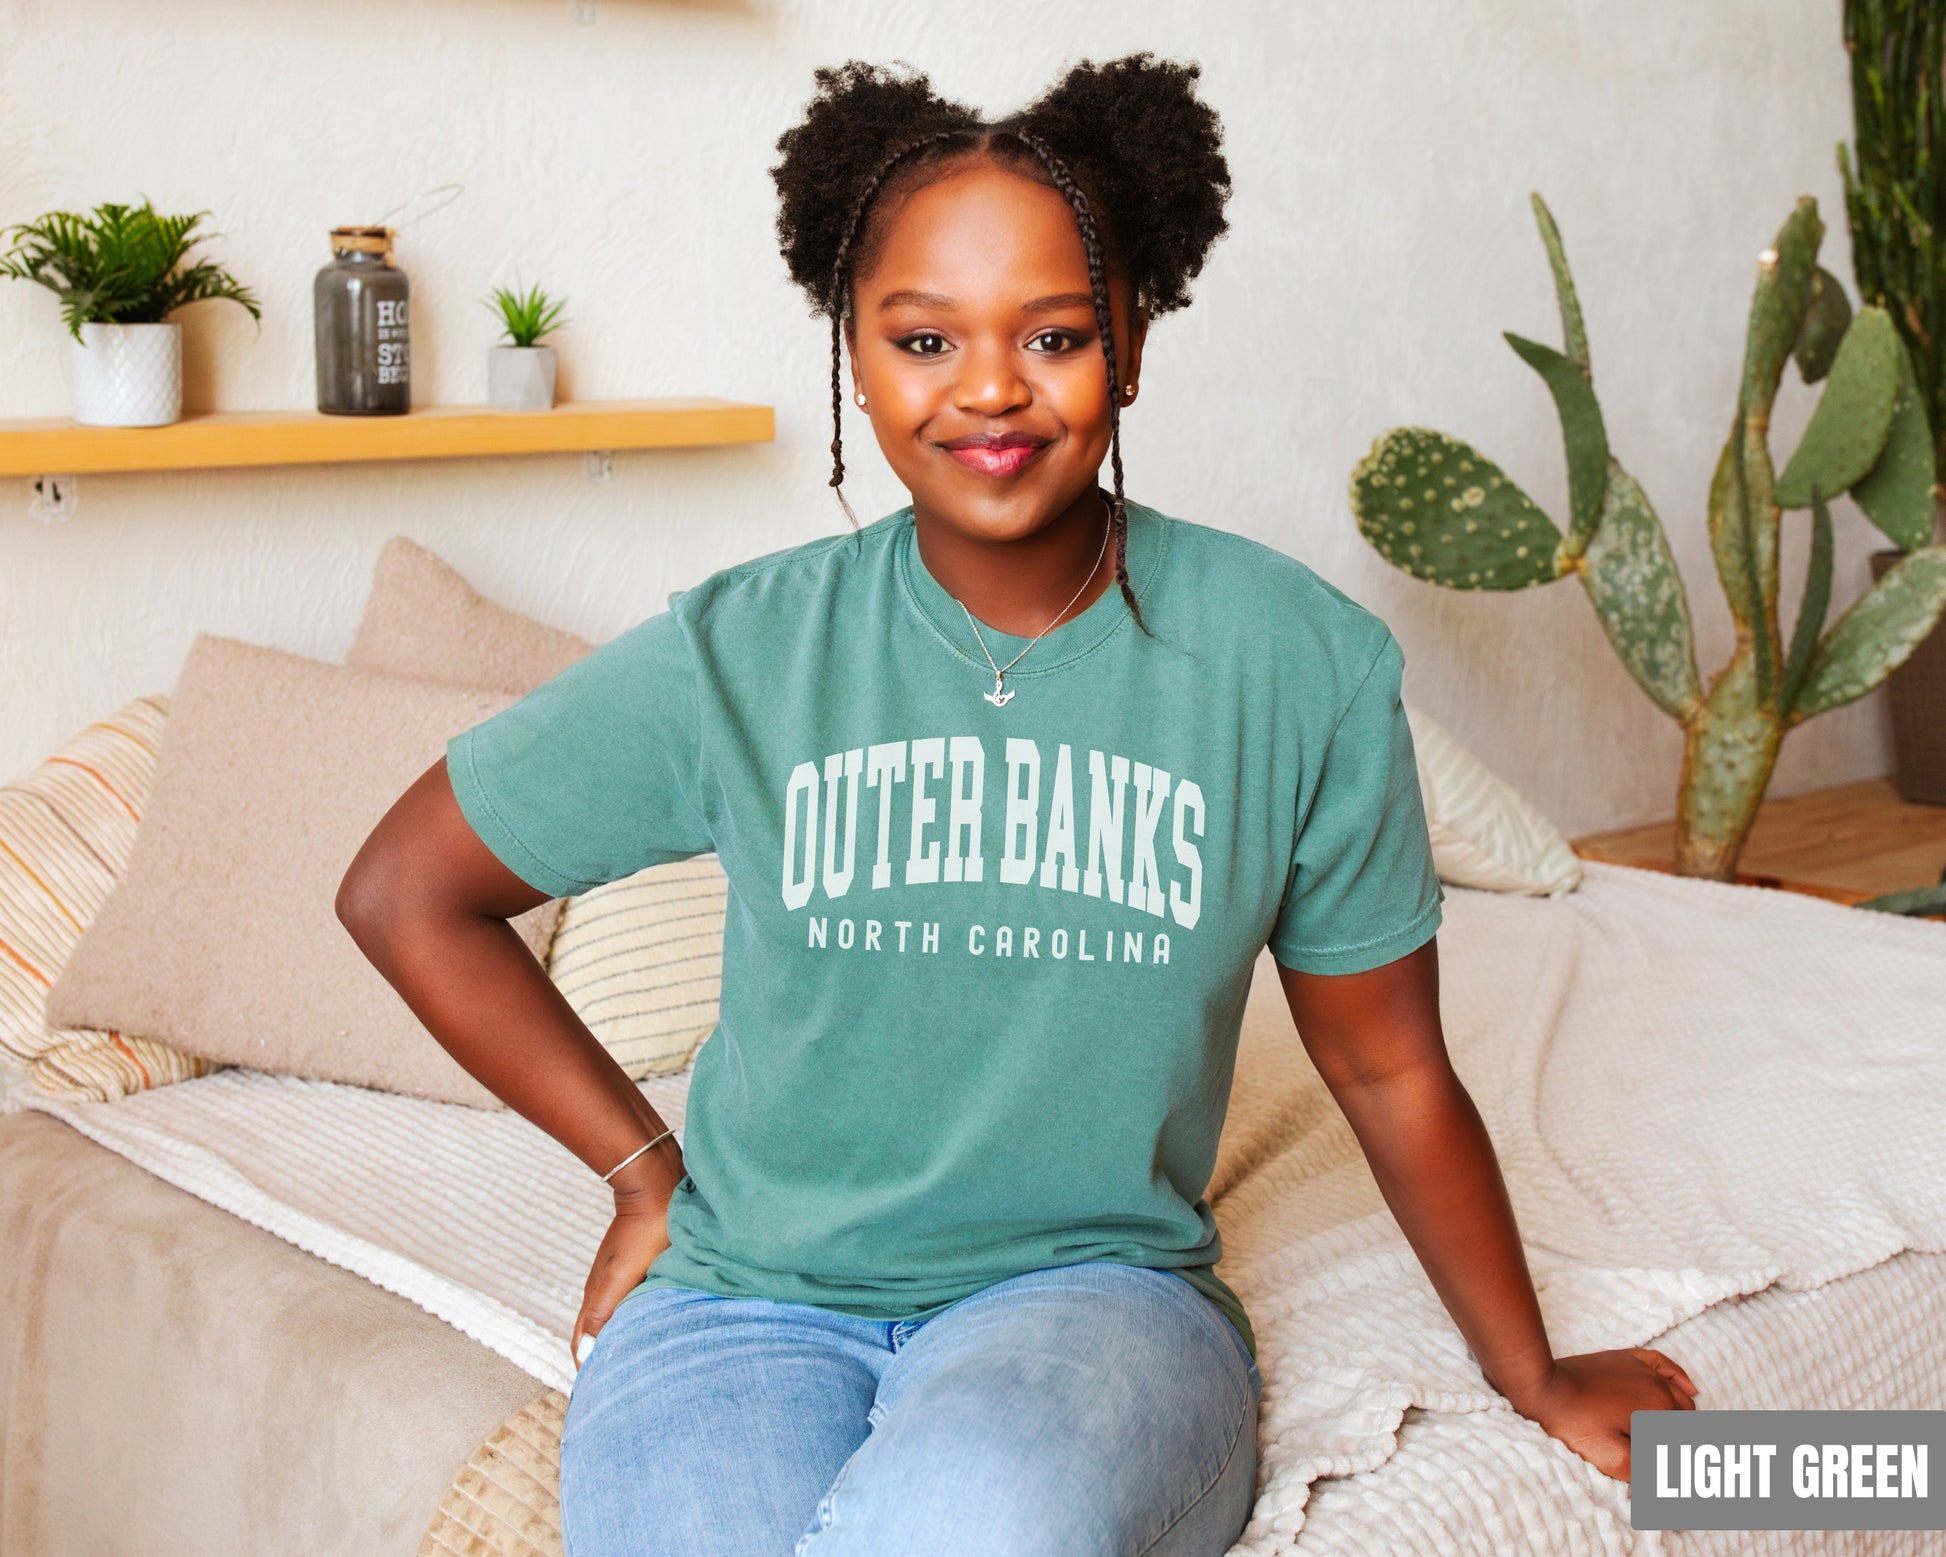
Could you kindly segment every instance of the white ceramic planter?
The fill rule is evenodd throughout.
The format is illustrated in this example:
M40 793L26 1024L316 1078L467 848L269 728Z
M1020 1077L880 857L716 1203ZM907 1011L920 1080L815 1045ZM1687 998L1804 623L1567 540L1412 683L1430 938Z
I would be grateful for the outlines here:
M548 409L554 404L558 354L552 346L525 347L495 346L490 348L488 368L488 401L495 408L522 410Z
M74 417L79 424L98 426L158 426L180 420L182 401L182 356L180 323L165 322L144 324L83 324L81 342L69 338Z

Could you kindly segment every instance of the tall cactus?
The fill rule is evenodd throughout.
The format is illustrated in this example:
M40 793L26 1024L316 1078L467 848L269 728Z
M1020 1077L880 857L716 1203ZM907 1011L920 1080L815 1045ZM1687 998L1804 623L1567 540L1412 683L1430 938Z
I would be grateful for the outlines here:
M1918 391L1933 429L1936 460L1946 465L1946 156L1946 84L1940 77L1946 54L1946 6L1902 0L1844 0L1842 33L1849 58L1855 150L1837 147L1849 219L1853 268L1863 300L1887 307L1913 355Z
M1564 332L1564 351L1508 334L1508 343L1543 378L1561 422L1569 475L1569 515L1564 532L1490 460L1464 442L1424 428L1399 428L1382 435L1351 476L1351 500L1359 529L1387 560L1414 576L1449 588L1513 590L1578 575L1616 652L1645 693L1686 733L1678 803L1677 868L1684 874L1730 879L1788 729L1865 694L1900 664L1946 611L1946 546L1932 546L1934 454L1921 388L1909 351L1883 308L1851 309L1839 282L1816 264L1824 228L1812 198L1802 198L1759 261L1735 415L1708 491L1707 516L1713 559L1736 625L1734 652L1705 689L1697 671L1688 601L1664 531L1645 493L1611 453L1593 382L1585 325L1557 227L1539 194L1532 201L1553 274ZM1834 538L1828 500L1847 490L1873 524L1909 553L1827 630ZM1787 362L1794 357L1805 381L1825 384L1796 452L1778 474L1768 446L1769 415ZM1778 606L1778 553L1783 511L1810 510L1810 568L1787 644Z

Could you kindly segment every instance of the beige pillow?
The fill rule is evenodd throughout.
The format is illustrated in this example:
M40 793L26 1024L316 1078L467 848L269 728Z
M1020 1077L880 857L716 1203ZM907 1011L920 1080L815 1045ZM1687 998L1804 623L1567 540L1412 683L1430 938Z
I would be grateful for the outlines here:
M48 1030L46 996L125 869L148 800L168 704L160 695L139 698L81 731L32 772L0 788L0 1051L28 1070L36 1089L56 1095L106 1100L207 1072L209 1062L118 1031Z
M712 855L648 869L568 900L548 956L549 973L582 1020L633 1079L684 1069L717 1022L727 884L718 860ZM403 537L393 537L383 549L350 663L459 684L493 685L522 692L550 678L593 646L483 598L441 558Z
M47 996L49 1023L129 1032L217 1061L491 1108L503 1106L444 1051L358 949L335 916L335 891L357 849L392 802L442 754L447 739L515 700L511 693L453 687L315 662L289 653L205 634L190 649L175 691L149 806L123 877ZM544 952L559 916L553 901L512 921L536 953Z
M1573 890L1583 878L1580 863L1566 839L1538 809L1484 765L1433 719L1407 704L1405 711L1412 734L1437 875L1449 884L1491 891L1551 895Z
M588 641L486 600L442 559L404 536L394 536L383 546L360 625L347 659L348 665L402 676L523 693L549 679L593 649Z

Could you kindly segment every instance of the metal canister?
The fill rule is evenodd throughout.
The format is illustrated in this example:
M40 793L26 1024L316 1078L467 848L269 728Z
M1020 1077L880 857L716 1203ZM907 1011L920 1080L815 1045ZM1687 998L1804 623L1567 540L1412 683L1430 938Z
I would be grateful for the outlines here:
M315 352L318 410L329 414L365 415L402 414L410 410L409 281L390 259L394 229L385 227L339 227L331 231L332 261L318 272L314 281Z

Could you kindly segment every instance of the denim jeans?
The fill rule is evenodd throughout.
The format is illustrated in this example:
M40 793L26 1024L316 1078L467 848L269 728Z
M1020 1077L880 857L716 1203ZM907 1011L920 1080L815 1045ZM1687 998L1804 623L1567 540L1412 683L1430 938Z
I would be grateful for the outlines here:
M1102 1261L1032 1271L991 1285L920 1323L860 1319L811 1305L718 1296L686 1288L646 1288L624 1299L599 1333L573 1384L561 1445L561 1513L566 1557L1108 1557L1219 1557L1237 1540L1253 1502L1260 1375L1236 1329L1208 1298L1175 1273Z

